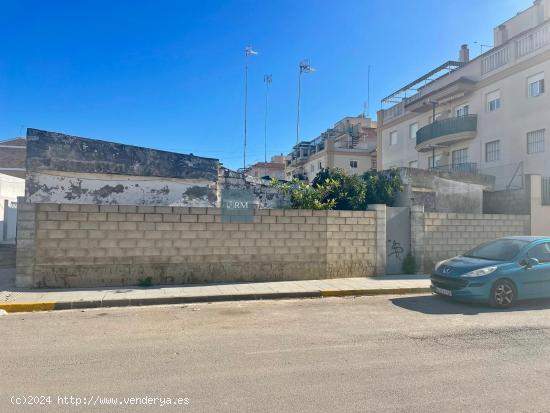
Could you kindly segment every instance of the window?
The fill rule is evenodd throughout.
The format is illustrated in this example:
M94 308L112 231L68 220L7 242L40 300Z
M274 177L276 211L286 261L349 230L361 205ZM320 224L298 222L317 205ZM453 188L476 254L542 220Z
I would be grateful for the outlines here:
M469 104L466 104L461 106L456 109L456 117L461 117L470 115L469 114Z
M500 152L499 143L501 143L497 140L498 141L494 141L486 143L486 162L489 162L498 161L500 157Z
M527 153L529 154L540 153L545 152L545 129L527 133Z
M392 146L397 144L398 136L397 131L394 131L390 133L390 145Z
M311 172L314 172L315 166L314 168L314 164L311 164L310 169Z
M435 166L434 163L434 158L431 156L429 156L428 161L428 168L432 168L435 167L440 166L441 156L442 155L436 155L435 158Z
M452 164L453 168L458 167L462 165L467 164L468 160L468 149L466 148L464 149L456 150L452 152Z
M376 170L377 168L377 159L375 158L371 158L371 168L372 170Z
M544 73L541 73L528 78L527 84L528 82L528 96L531 97L537 97L544 93Z
M352 169L356 169L358 166L358 162L355 160L350 160L350 166Z
M418 168L418 161L416 160L412 161L410 161L409 164L409 168Z
M529 250L527 254L529 258L533 258L537 259L541 263L550 263L550 243L545 243L536 246Z
M414 123L409 125L409 135L410 139L416 139L416 135L419 128L419 124L418 123Z
M500 90L498 90L487 94L486 101L487 99L487 109L490 113L497 110L501 107L501 103Z
M318 165L318 169L321 170L322 168L322 162L319 162Z

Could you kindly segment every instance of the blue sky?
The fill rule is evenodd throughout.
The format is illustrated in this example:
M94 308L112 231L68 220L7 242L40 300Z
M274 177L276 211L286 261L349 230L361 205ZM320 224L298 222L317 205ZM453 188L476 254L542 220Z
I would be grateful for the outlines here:
M367 97L367 67L371 64L371 117L380 107L380 99L446 60L456 59L461 43L470 43L473 56L480 53L475 41L491 45L493 27L531 5L532 0L463 0L458 2L435 0L265 0L261 1L167 0L146 1L128 0L0 0L0 141L20 135L29 127L174 151L218 158L228 167L239 168L242 164L243 116L243 48L251 44L260 54L251 60L249 80L249 147L247 160L263 161L264 73L273 74L268 132L268 154L287 153L295 142L295 133L298 61L307 57L318 71L303 78L301 137L310 140L343 117L361 113Z

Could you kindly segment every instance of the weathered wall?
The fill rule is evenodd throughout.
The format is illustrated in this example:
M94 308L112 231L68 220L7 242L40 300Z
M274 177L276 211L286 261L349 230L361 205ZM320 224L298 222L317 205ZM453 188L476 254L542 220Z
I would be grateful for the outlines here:
M530 214L531 207L530 205L531 179L529 174L525 178L525 184L523 189L507 190L503 190L491 192L484 192L483 197L483 212L489 214Z
M269 181L249 177L220 167L218 160L136 147L37 130L29 128L26 186L27 200L32 203L88 204L103 205L185 206L194 207L220 207L224 191L240 191L249 194L254 203L265 208L279 208L288 206L289 202L279 190L271 187Z
M45 202L87 204L117 204L191 206L216 206L218 202L217 183L212 181L195 179L162 178L108 174L49 171L43 171L36 173L27 173L27 189L29 200L38 203Z
M492 181L483 176L467 176L462 178L449 179L449 174L445 174L412 168L398 168L404 184L404 191L399 194L395 205L400 207L422 205L426 211L439 212L472 213L482 213L483 190L491 185Z
M385 237L385 210L364 212L263 209L255 209L252 223L221 223L220 208L156 207L145 206L54 204L32 204L22 202L20 206L18 226L20 234L17 247L17 285L24 287L83 287L136 285L139 279L151 276L154 284L173 284L236 281L268 281L370 276L383 269L383 263L378 261L380 251L384 251Z
M157 205L215 206L218 199L218 185L219 164L218 160L143 148L103 141L89 139L32 129L27 130L27 162L26 195L30 202Z
M136 176L148 176L167 177L187 179L217 180L219 162L215 159L198 157L191 155L181 154L103 141L32 129L27 129L27 170L32 171L57 171L91 173L114 174Z
M507 236L531 234L529 215L466 214L448 213L424 213L421 208L413 208L411 212L411 247L412 253L420 262L423 272L431 272L437 262L462 254L466 252L480 243Z
M533 235L550 236L550 206L542 205L542 195L541 176L532 175L530 178L531 196L530 202L531 206L531 223Z

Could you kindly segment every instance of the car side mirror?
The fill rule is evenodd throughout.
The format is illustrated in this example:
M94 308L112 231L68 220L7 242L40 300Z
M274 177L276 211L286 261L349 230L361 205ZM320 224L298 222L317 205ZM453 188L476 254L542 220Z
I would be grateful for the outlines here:
M540 263L538 259L534 258L527 258L525 261L525 259L520 263L527 269L529 269L538 265L540 265Z

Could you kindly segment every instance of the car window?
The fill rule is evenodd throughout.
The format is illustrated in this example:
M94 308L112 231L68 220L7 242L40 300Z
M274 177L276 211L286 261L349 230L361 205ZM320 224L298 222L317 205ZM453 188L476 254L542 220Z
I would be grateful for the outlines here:
M544 243L534 247L528 251L528 257L537 259L541 263L550 263L550 243Z
M477 258L481 259L503 261L507 261L514 258L528 242L523 240L513 239L499 239L499 240L488 242L477 247L464 254L465 257Z

